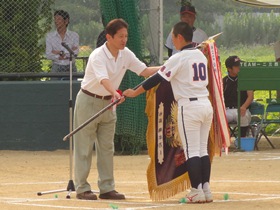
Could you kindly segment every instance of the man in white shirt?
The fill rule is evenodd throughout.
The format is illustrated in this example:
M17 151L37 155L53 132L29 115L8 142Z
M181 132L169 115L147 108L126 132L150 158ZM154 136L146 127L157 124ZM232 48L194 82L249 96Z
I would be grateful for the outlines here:
M74 113L74 127L78 127L87 120L99 111L108 105L113 101L120 99L120 104L124 99L117 90L125 74L128 69L136 73L137 75L147 77L157 72L160 67L148 67L135 56L135 54L126 47L128 37L127 24L123 19L115 19L110 21L106 27L106 36L107 42L92 52L89 57L83 80L81 84L81 89L77 95ZM77 198L87 200L96 200L97 196L91 191L91 187L87 180L90 171L92 158L93 145L95 145L97 158L98 182L98 186L100 191L99 198L116 200L125 199L125 196L115 191L115 185L113 173L114 140L116 120L116 111L112 109L105 112L95 120L74 135L74 144L75 182Z
M79 35L75 32L68 30L67 27L69 23L70 18L68 12L62 10L58 10L54 12L54 20L57 31L49 32L46 37L46 58L52 60L52 65L51 72L70 72L70 52L60 43L65 42L74 53L76 56L79 52ZM75 72L77 71L75 64L74 54L73 56L72 71ZM62 79L64 78L59 78Z
M186 5L181 7L180 12L180 18L182 22L185 22L189 24L193 29L193 37L192 41L194 46L196 46L202 42L208 39L208 37L206 33L202 30L194 27L194 23L196 19L196 14L195 7L190 4L188 4ZM165 46L168 50L168 55L169 57L173 55L178 52L179 52L175 47L172 41L172 30L168 35Z

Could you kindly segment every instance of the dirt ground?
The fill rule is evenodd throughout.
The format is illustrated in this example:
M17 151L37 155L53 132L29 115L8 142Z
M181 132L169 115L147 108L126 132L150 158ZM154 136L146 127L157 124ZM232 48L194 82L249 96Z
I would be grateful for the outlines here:
M74 191L70 196L70 200L66 198L67 192L54 193L53 190L66 189L68 183L72 178L70 171L70 155L68 150L58 151L8 151L0 150L0 164L1 168L0 177L0 210L33 210L66 209L92 210L99 209L103 210L108 209L124 209L128 210L135 209L187 209L191 210L200 208L217 210L221 209L232 210L268 209L273 210L280 209L280 138L273 138L272 140L277 149L271 149L266 140L262 139L259 145L259 151L245 152L236 152L230 151L227 156L223 153L221 157L215 157L212 166L211 186L215 202L207 204L185 204L178 202L187 193L181 193L167 200L159 202L154 202L150 200L147 187L146 176L146 170L149 163L149 159L148 155L128 156L115 156L115 172L116 190L126 195L126 200L122 201L99 200L95 201L90 201L76 200ZM98 191L96 183L97 182L96 159L94 156L89 182L92 184L92 189ZM51 191L52 193L38 196L38 192L46 192ZM228 199L225 199L225 195L228 195Z

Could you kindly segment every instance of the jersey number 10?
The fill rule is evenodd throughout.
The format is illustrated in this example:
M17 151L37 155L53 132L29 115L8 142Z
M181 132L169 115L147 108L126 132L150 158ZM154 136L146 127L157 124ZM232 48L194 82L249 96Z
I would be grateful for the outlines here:
M195 63L192 65L194 72L193 81L197 81L202 80L202 81L206 80L207 77L206 72L206 67L204 63L198 63L200 64Z

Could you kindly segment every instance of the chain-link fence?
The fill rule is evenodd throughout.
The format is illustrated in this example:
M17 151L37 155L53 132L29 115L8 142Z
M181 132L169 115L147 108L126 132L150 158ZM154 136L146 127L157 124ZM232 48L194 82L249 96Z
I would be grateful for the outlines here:
M0 9L0 59L0 72L41 72L41 64L40 60L43 55L43 45L41 44L41 40L49 29L51 19L50 8L52 1L50 0L16 1L17 0L5 1L1 0Z
M17 78L19 73L51 73L51 69L54 64L69 65L69 51L60 44L64 41L72 49L77 56L73 61L73 67L76 66L77 72L83 73L86 65L88 56L96 46L99 34L104 30L100 9L100 1L94 0L28 0L15 0L5 1L1 0L0 11L0 25L1 29L0 34L0 75L13 73L17 73ZM141 42L144 46L142 51L144 61L149 64L157 64L162 62L163 37L162 26L162 0L140 0L138 6L139 16L141 24ZM67 23L67 17L70 24L67 27L68 31L62 40L61 35L57 33L59 25ZM55 18L54 12L58 10L65 10L67 14L63 13L61 22ZM75 34L76 32L79 36L79 40ZM64 70L58 69L59 73ZM78 42L78 49L75 48Z

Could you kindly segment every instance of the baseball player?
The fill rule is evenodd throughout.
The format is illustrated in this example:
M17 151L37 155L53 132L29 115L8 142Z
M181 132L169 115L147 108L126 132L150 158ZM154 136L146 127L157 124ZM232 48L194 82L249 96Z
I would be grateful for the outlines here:
M187 4L189 5L182 6L180 10L180 20L187 23L192 27L193 31L193 37L192 41L194 46L196 46L202 42L208 39L208 37L206 33L202 30L198 28L194 27L194 23L196 18L196 14L195 7L190 4ZM168 56L174 55L175 53L179 52L175 47L172 41L172 30L168 35L165 46L168 50Z
M179 132L182 142L187 163L187 167L192 188L190 192L186 197L188 203L197 203L212 202L213 200L209 185L211 166L209 156L207 151L208 137L213 115L213 109L208 97L209 93L207 89L208 79L207 59L200 50L193 48L192 41L193 35L193 31L191 26L184 22L178 22L173 28L173 32L172 37L174 45L180 52L169 58L158 72L149 78L139 87L136 90L130 89L124 91L123 95L129 97L134 97L148 90L165 80L170 82L173 90L174 97L178 104L178 124Z
M238 119L238 93L237 89L238 81L238 74L240 70L240 65L241 59L237 56L230 56L226 59L225 63L228 73L228 75L223 78L223 82L224 98L226 109L226 115L228 123L237 123ZM241 137L246 137L247 132L251 121L251 114L249 110L249 107L253 100L254 96L254 94L252 90L248 90L246 91L241 91L240 112L240 119Z

